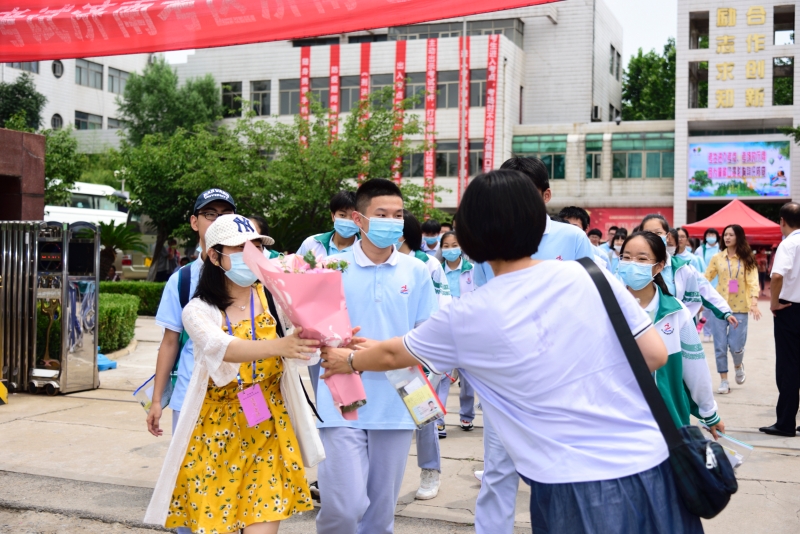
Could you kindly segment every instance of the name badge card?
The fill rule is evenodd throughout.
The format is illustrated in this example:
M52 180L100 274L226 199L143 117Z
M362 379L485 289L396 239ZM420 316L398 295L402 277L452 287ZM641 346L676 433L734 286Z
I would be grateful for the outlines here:
M270 419L271 415L259 383L240 392L237 395L244 412L247 422L249 428L253 428L262 422Z
M739 289L738 279L730 279L728 284L729 288L729 292L730 294L734 294L738 293Z

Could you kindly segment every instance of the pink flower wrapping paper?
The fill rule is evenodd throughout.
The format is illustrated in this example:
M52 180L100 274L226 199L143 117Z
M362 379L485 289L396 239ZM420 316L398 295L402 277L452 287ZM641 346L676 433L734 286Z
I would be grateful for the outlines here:
M312 268L302 257L295 255L269 260L254 246L248 242L244 249L244 262L270 292L294 325L303 327L302 338L318 340L322 345L336 347L346 346L352 338L352 328L347 310L341 271L318 267ZM357 374L338 374L326 380L335 404L345 420L358 420L357 409L366 404L366 396L361 377ZM284 272L285 267L295 272Z

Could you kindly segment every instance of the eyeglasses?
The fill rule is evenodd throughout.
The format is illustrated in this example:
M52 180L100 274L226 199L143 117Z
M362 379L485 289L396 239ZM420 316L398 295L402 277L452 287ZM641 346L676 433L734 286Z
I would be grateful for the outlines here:
M212 211L198 212L197 216L201 216L210 221L215 221L218 217L222 215L232 214L235 212L231 210L225 210L227 211L220 212Z

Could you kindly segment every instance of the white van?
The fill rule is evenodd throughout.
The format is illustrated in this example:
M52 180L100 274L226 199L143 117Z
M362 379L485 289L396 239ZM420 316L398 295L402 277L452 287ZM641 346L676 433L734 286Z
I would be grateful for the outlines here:
M68 223L83 221L95 224L100 222L109 223L114 221L118 224L126 224L129 215L122 209L127 210L126 204L129 197L128 193L117 191L113 187L104 185L80 182L76 182L71 190L71 198L67 206L45 205L44 220ZM115 196L115 201L109 198Z

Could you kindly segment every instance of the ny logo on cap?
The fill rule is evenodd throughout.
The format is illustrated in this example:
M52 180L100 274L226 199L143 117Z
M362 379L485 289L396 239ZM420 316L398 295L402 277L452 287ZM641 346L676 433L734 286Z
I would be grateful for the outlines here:
M249 220L241 216L232 219L237 224L237 228L238 232L243 233L247 233L248 232L252 233L256 233L254 229Z

